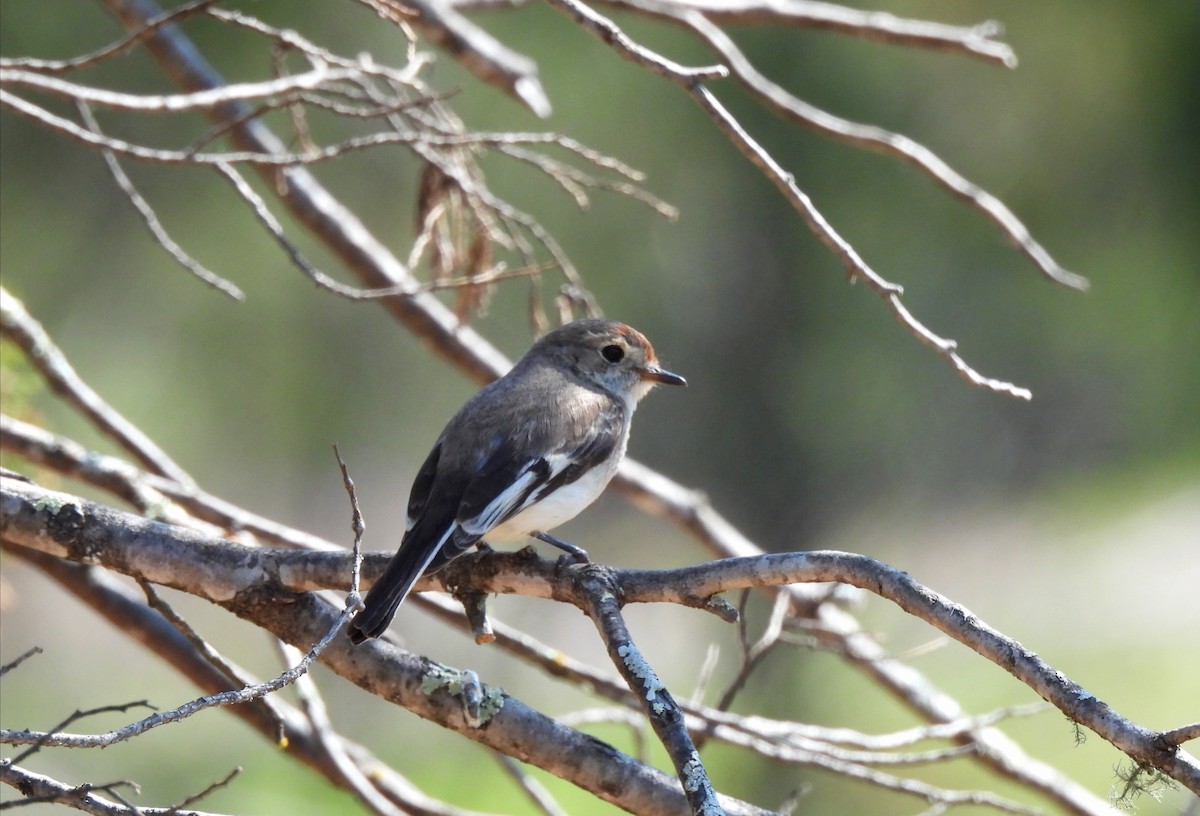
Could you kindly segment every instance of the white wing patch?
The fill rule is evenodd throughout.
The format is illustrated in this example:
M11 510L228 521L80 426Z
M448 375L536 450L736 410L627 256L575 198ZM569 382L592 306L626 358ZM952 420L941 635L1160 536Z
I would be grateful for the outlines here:
M473 518L458 520L458 526L469 535L483 537L536 502L539 487L552 480L573 462L566 453L556 453L528 463L516 480L503 490ZM541 460L546 464L545 470L533 467Z

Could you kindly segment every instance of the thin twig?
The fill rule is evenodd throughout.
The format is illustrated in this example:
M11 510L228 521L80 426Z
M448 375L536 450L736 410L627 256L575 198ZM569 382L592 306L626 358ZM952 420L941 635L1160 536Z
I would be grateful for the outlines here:
M291 168L328 162L353 152L389 145L426 145L436 147L484 147L517 144L557 144L563 139L556 134L536 133L464 133L456 135L440 135L428 133L387 131L351 138L304 153L243 150L223 152L198 152L193 149L179 150L149 147L113 137L96 134L9 91L0 89L0 103L53 131L93 148L105 149L147 163L188 165L247 164L263 168Z
M146 597L149 606L159 614L185 638L202 658L208 661L210 665L228 679L230 688L250 686L254 683L253 679L221 654L198 633L189 623L161 598L152 584L144 579L138 579L138 583ZM274 698L269 695L261 697L261 701L270 715L275 721L275 745L280 746L286 745L286 723L283 715L276 707Z
M534 807L539 812L547 816L567 816L567 812L556 802L551 794L541 782L529 773L516 761L505 754L494 752L493 755L507 775L514 779Z
M720 64L697 67L688 67L675 62L633 41L613 22L578 0L550 0L550 4L574 19L580 25L614 48L620 54L634 63L676 83L693 84L704 81L722 79L729 75L728 67Z
M0 667L0 677L2 677L10 671L16 668L28 659L32 657L43 653L42 647L34 646L10 662Z
M0 69L0 86L31 88L80 103L127 111L174 113L218 108L234 102L244 103L256 100L273 98L299 91L323 87L356 78L360 73L355 69L331 67L318 62L310 71L256 83L233 83L218 88L182 94L146 95L118 92L75 83L34 72L11 69Z
M114 789L119 786L136 787L130 782L95 784L69 785L44 775L20 767L11 761L0 762L0 781L14 789L22 792L26 799L19 802L5 803L12 805L42 803L63 804L95 816L221 816L216 814L192 810L181 810L176 807L167 808L151 807L133 807ZM113 802L98 796L96 792L103 792L121 801Z
M885 279L868 266L851 244L838 233L777 160L748 133L742 125L700 81L703 77L690 69L676 70L674 64L662 58L653 58L652 53L620 34L616 25L577 0L552 0L552 4L569 15L592 34L611 45L623 58L648 68L684 89L742 154L767 177L800 215L810 229L843 264L850 281L863 280L883 301L898 322L922 343L930 347L952 365L964 379L974 385L1027 400L1033 397L1028 389L980 374L958 354L956 341L936 335L915 318L901 301L902 287Z
M794 96L759 72L725 32L700 13L693 11L680 11L672 15L717 51L728 63L735 77L753 94L770 107L791 120L844 142L907 161L922 170L939 185L988 217L1012 244L1028 257L1047 279L1070 288L1086 290L1089 286L1087 279L1060 266L1020 220L1000 199L964 177L930 149L909 137L875 126L855 123L836 116Z
M0 59L0 67L24 69L45 74L65 74L91 67L112 58L124 55L165 26L175 24L191 16L205 11L220 0L191 0L150 20L118 41L91 53L67 60L45 60L33 58Z
M236 285L203 266L178 245L162 225L153 209L132 183L112 151L103 149L101 153L114 180L137 211L156 241L182 266L207 285L239 302L245 300L245 295ZM85 102L77 100L76 105L86 126L95 134L104 136L90 108Z
M77 479L105 490L129 502L149 518L195 527L202 520L224 531L235 531L253 536L264 544L320 551L341 551L345 548L313 535L287 526L245 510L195 487L142 471L124 460L85 448L76 441L4 415L0 414L0 449L12 452L62 475Z
M343 459L335 442L332 447L342 477L343 485L350 502L352 512L351 527L353 533L352 554L352 571L347 606L357 609L359 605L358 599L361 568L363 560L362 541L366 528L365 519L361 511L354 483L350 475L348 466Z
M229 786L237 776L239 776L244 770L240 767L236 767L223 778L212 783L207 786L202 790L194 794L188 796L180 802L170 808L169 812L177 812L206 797L217 790Z
M1009 68L1016 67L1017 59L1009 44L996 40L1004 31L999 23L988 20L969 26L957 26L918 19L904 18L875 10L862 10L828 2L813 2L809 0L688 0L685 6L698 10L709 18L733 25L758 24L829 30L866 40L919 48L952 52L997 63ZM679 8L686 3L655 0L598 0L604 5L622 12L634 11L654 15ZM525 0L451 0L451 5L464 13L507 9L525 4Z
M253 701L293 683L307 672L310 666L341 631L355 610L347 605L330 629L303 657L298 663L269 681L245 686L240 689L227 691L201 697L170 710L158 713L113 731L93 735L63 733L57 728L44 732L29 730L3 730L3 741L9 744L80 748L106 747L130 739L159 726L179 721L213 707L236 705Z
M155 711L155 706L144 700L120 704L112 704L84 710L77 710L72 713L62 720L47 733L51 734L57 732L71 724L85 718L108 713L125 713L132 708L148 708ZM43 748L51 744L47 739L35 739L24 743L14 743L18 744L28 744L30 747L11 758L11 762L16 764L37 753Z

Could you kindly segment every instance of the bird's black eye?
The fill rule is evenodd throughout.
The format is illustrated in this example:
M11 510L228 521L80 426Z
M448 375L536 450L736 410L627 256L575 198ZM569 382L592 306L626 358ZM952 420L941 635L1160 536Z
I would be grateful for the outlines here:
M602 355L609 363L616 363L622 360L625 355L625 351L621 346L614 344L604 346L601 350Z

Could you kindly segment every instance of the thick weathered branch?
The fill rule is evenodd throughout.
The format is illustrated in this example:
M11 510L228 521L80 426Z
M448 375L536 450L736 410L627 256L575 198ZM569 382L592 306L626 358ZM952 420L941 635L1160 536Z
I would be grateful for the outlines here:
M340 563L342 587L349 581L350 555L254 549L212 539L189 530L144 519L5 477L0 502L0 536L13 544L87 563L100 563L119 572L188 591L211 600L299 648L306 648L329 632L339 613L318 595L287 590L288 581L308 571L294 559L302 555L315 558L319 573ZM467 737L559 775L602 798L632 811L654 813L686 813L688 809L678 781L595 740L557 723L495 688L485 694L495 707L485 727L477 727L464 712L461 701L438 680L459 673L377 640L355 648L344 638L336 638L323 653L322 660L332 670L369 691ZM761 809L721 796L721 804L729 814L762 814ZM41 737L45 745L70 744L69 736ZM441 690L430 693L431 682Z
M1200 763L1176 745L1167 745L1160 734L1129 721L1015 641L992 629L963 608L914 581L910 576L864 556L832 551L733 558L670 571L616 570L623 602L671 602L697 605L697 600L732 589L802 582L839 582L861 587L890 600L1013 674L1070 718L1100 735L1141 765L1153 767L1200 793ZM194 532L154 522L6 477L0 501L0 534L14 543L78 561L103 564L122 573L186 590L236 610L258 605L247 600L277 592L291 595L290 587L345 587L350 574L347 554L260 550L212 540ZM511 592L517 585L531 594L562 599L579 590L556 579L564 569L585 570L586 566L566 567L520 554L513 556L484 556L488 561L504 559L511 570L485 570L475 589L485 592ZM367 573L382 568L382 558L363 565ZM586 609L585 597L571 600ZM463 584L463 574L448 579Z
M972 722L954 699L936 689L908 665L889 656L838 606L818 602L828 593L808 584L779 588L801 609L810 609L819 617L815 635L917 711L943 725L930 726L932 736L939 734L973 748L973 756L998 770L1065 802L1072 811L1089 814L1108 812L1104 803L1054 769L1025 755L1018 745L986 721ZM135 506L145 505L159 514L165 506L162 499L142 498L147 490L160 489L190 511L223 526L252 531L262 540L289 547L341 551L336 545L263 519L194 489L183 490L170 481L142 473L122 461L88 452L73 443L9 418L0 417L0 437L4 447L74 478L80 478L119 495L132 491ZM701 732L714 731L720 740L762 749L762 735L781 742L777 759L820 765L826 749L821 743L839 743L848 737L827 737L800 724L771 721L760 717L735 717L688 705L691 728ZM722 519L700 496L638 466L633 466L633 475L643 481L644 495L656 500L647 510L672 517L716 553L753 556L758 550ZM502 564L508 590L530 595L551 592L554 573L529 553L494 555L476 565L471 555L451 565L442 582L479 581L488 573L480 567ZM528 637L497 623L494 629L502 648L511 648L555 676L572 675L582 684L615 701L627 701L628 690L582 665L568 665L556 650L538 649ZM333 563L302 569L293 563L283 574L297 581L293 588L318 588L340 579L346 571ZM389 554L373 554L365 568L368 577L379 574ZM436 597L418 596L412 602L445 615ZM437 587L436 581L427 578L419 588Z

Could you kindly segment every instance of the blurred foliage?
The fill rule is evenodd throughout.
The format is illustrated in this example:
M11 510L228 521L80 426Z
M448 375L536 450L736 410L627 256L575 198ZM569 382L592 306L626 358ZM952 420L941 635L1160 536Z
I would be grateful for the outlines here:
M432 72L472 128L561 131L648 172L648 189L681 208L677 223L660 220L638 203L600 194L584 214L528 168L488 160L493 186L544 222L580 268L607 313L645 329L667 365L689 377L688 392L656 395L644 403L631 454L711 496L717 508L768 550L835 546L883 557L965 604L1149 727L1195 719L1199 612L1184 597L1200 583L1193 524L1200 516L1200 105L1200 5L1193 0L1068 4L887 0L877 8L957 24L999 18L1021 61L1017 70L825 33L743 27L733 33L766 75L830 111L914 136L1006 202L1065 267L1091 278L1087 295L1051 286L983 220L905 164L829 142L759 111L731 81L713 86L876 270L905 287L908 307L983 372L1032 388L1029 404L972 389L891 320L866 288L847 286L841 269L792 211L674 87L627 64L553 11L537 5L478 18L491 32L537 60L556 113L544 123L440 56ZM246 304L228 302L179 270L154 243L95 156L7 111L0 112L0 264L5 284L50 331L85 379L220 496L336 540L347 540L347 514L328 443L338 441L354 469L376 549L396 541L410 477L445 419L472 390L376 308L320 293L294 269L215 175L125 164L180 244L247 292ZM911 720L832 661L799 654L770 663L743 705L766 711L777 705L825 724L878 728ZM392 246L408 246L417 165L399 150L362 153L315 172ZM0 53L66 58L121 35L96 4L0 3ZM404 41L355 4L293 0L246 7L335 47L401 63ZM650 566L696 559L677 533L621 520L628 510L610 499L567 531L613 562ZM806 770L754 776L734 759L713 771L719 786L766 803L811 782L807 813L882 809L880 794ZM341 808L346 798L255 754L237 757L255 779L284 778L296 797L245 779L203 804L261 813L294 813L320 796ZM1011 726L1025 745L1104 795L1116 754L1095 739L1072 751L1069 725L1049 715ZM341 688L342 717L366 731L393 720L397 763L461 752L461 743ZM957 648L917 663L974 708L1028 700L1017 686ZM229 79L261 78L270 67L256 40L201 23L188 30ZM528 342L525 281L503 285L477 325L515 357ZM6 660L33 642L20 626L64 604L24 570L3 630ZM110 447L50 397L16 391L6 349L4 411L19 392L57 430L103 450ZM622 17L631 34L685 64L713 61L681 32ZM63 713L52 682L22 691L6 678L3 721L37 710L43 724ZM168 88L144 55L134 55L85 78L135 89ZM930 637L876 604L866 611L900 652ZM135 693L121 676L99 686L98 704L143 695L174 700L188 692L164 683ZM456 769L440 761L417 779L432 792L463 789ZM658 539L660 548L592 546L613 529ZM990 785L975 772L930 771L941 782ZM476 808L520 808L482 785ZM271 672L259 643L244 660ZM465 646L462 663L493 659Z

